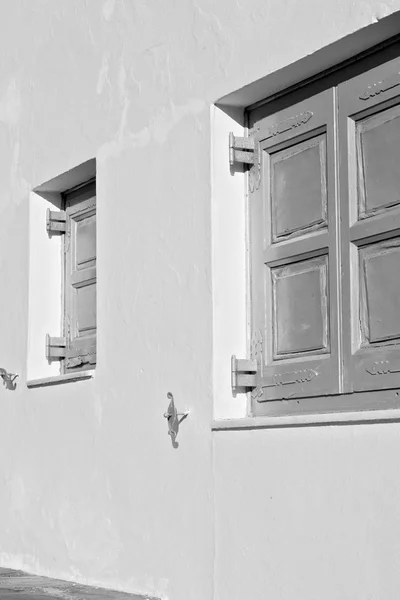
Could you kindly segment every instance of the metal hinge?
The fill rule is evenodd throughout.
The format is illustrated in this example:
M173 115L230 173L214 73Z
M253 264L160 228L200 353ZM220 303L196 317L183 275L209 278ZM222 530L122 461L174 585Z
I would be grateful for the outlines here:
M239 389L247 388L252 389L256 387L257 360L241 359L237 359L235 355L232 355L231 362L231 381L232 391L235 392Z
M53 234L61 234L66 232L66 211L52 211L49 209L47 209L46 218L46 229L49 236Z
M229 135L229 161L231 166L234 166L235 163L255 164L255 142L254 138L250 137L237 137L231 132Z
M46 344L45 353L47 361L60 360L66 357L66 338L62 337L51 337L48 333L46 336Z

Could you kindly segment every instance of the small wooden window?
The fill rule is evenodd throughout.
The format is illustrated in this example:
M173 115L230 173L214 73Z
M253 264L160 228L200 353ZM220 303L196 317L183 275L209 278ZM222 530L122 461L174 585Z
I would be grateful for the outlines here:
M97 330L96 303L96 284L97 280L96 267L97 260L96 241L96 185L94 180L61 194L61 211L47 210L47 229L49 236L62 235L63 276L62 281L62 328L61 337L46 336L46 356L49 361L61 361L61 374L66 374L93 369L96 363L96 334Z
M66 233L64 237L64 325L66 341L66 353L62 369L66 373L94 368L96 361L96 192L95 181L63 194L64 208L66 215Z

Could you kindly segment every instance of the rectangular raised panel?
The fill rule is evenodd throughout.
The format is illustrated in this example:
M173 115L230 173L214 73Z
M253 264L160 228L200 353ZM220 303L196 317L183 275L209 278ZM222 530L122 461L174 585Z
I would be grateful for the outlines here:
M393 344L395 339L400 344L400 237L396 239L361 248L359 252L360 260L360 313L361 329L363 345L388 343Z
M276 359L307 352L314 353L329 352L328 302L328 285L327 281L328 257L324 256L313 259L303 261L280 268L271 269L273 296L273 324L274 358Z
M271 210L272 238L274 242L283 240L287 237L302 235L312 230L325 227L327 223L326 155L326 142L324 134L272 154L270 158L271 196L270 201Z
M400 107L396 106L357 123L357 146L358 182L359 197L358 202L358 215L360 219L370 217L382 211L386 208L400 204L400 172L399 165L400 143Z
M81 287L76 290L76 307L77 323L78 335L81 336L87 334L92 334L96 327L96 284L94 283L83 287Z
M96 258L96 217L95 215L76 223L76 256L77 268L87 267L89 262L92 263Z

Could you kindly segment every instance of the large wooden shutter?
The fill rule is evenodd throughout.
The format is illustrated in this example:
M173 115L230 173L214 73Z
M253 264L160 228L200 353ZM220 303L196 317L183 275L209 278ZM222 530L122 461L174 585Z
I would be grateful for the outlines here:
M65 195L65 207L67 219L67 234L65 238L65 323L66 353L64 363L64 372L68 372L93 368L96 362L96 197L95 184L94 182Z
M382 389L400 386L400 60L395 60L339 85L339 114L341 199L342 205L343 305L344 330L348 333L344 346L344 362L346 390L351 391Z
M337 195L336 190L335 141L335 98L333 90L329 90L257 122L254 128L256 144L260 151L261 179L258 187L254 166L250 175L251 191L249 200L250 206L251 234L253 342L252 356L259 361L258 385L252 396L259 402L288 398L294 398L336 393L340 392L339 355Z

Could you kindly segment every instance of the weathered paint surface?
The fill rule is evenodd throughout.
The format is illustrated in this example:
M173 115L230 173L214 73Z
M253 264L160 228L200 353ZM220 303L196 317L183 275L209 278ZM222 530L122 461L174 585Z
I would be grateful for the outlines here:
M398 503L400 496L396 475L398 426L215 434L214 467L211 416L240 416L245 410L244 398L229 397L229 353L245 353L245 317L243 313L245 282L243 190L241 177L232 178L218 168L227 161L225 129L232 126L228 115L210 115L210 107L220 97L400 9L400 0L326 1L277 1L184 0L133 2L126 0L16 0L2 3L5 17L0 24L0 271L0 366L21 374L15 392L0 388L0 532L0 565L172 600L211 599L215 574L216 597L226 599L278 597L288 600L347 597L396 598L398 586ZM94 380L43 389L26 389L28 333L29 227L30 192L38 185L96 156L97 160L98 246L98 364ZM164 416L170 390L180 411L191 411L179 431L179 449L172 448ZM227 238L241 261L226 268Z

